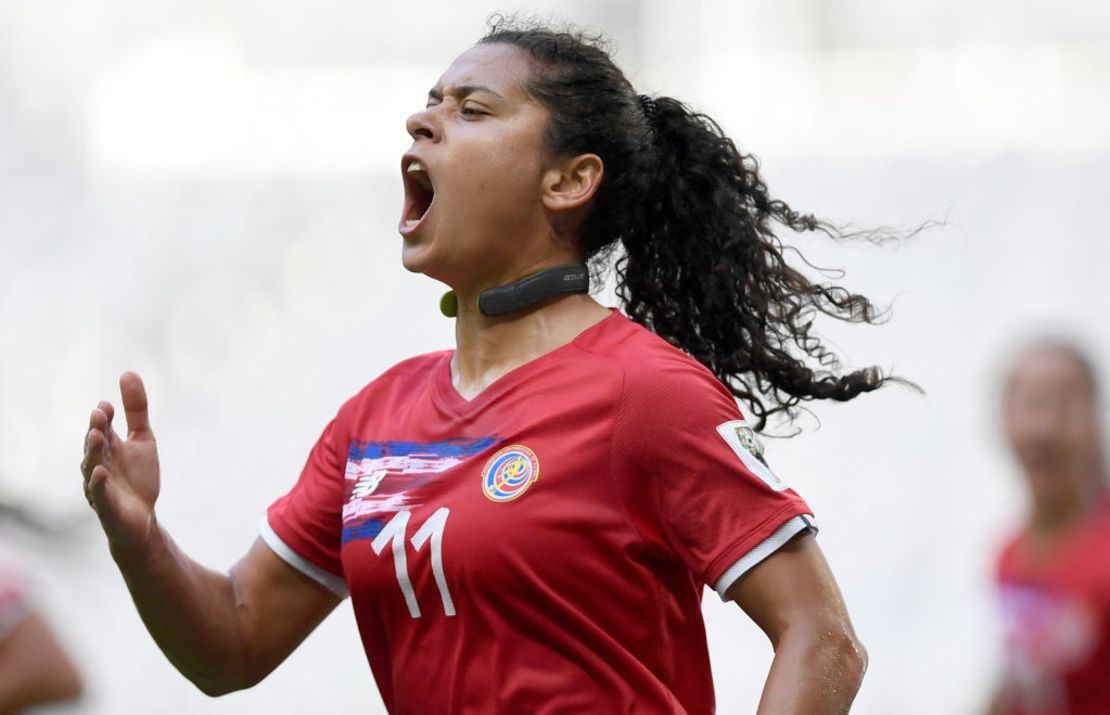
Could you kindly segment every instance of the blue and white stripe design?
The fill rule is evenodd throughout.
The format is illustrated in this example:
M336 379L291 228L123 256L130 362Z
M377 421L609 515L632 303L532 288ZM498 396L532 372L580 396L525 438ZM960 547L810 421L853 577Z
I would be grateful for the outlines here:
M343 507L343 544L353 540L374 538L389 518L379 518L422 503L419 488L431 482L440 474L487 450L502 441L499 437L489 437L454 439L438 442L380 442L353 440L349 447L345 473L345 485L348 498Z

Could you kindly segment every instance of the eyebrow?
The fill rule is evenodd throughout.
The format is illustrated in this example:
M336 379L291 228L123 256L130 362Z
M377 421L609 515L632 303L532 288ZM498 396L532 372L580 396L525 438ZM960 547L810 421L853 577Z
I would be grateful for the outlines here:
M484 85L460 85L453 88L450 94L460 99L477 92L484 92L490 94L499 99L504 100L503 96L489 87ZM428 91L428 99L442 100L443 96L443 92L437 86Z

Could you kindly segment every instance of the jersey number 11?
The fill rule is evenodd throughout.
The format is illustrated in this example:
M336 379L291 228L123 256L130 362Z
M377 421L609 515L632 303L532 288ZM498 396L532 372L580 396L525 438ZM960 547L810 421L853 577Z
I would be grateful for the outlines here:
M411 513L408 509L397 512L376 537L371 544L373 551L380 556L387 546L391 544L397 580L410 614L414 618L420 618L421 612L409 577L405 545L405 537ZM442 542L444 530L449 514L449 507L441 507L427 519L410 540L414 549L419 551L430 538L431 542L431 558L433 575L441 596L445 616L455 616L456 612L445 578L442 553Z

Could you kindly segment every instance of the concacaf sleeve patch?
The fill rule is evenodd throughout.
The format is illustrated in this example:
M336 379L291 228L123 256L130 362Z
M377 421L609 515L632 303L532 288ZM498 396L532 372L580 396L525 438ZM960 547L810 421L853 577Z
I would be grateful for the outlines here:
M757 435L745 419L726 422L716 428L719 434L750 471L762 480L773 490L780 491L787 489L788 485L773 472L766 461L762 444Z

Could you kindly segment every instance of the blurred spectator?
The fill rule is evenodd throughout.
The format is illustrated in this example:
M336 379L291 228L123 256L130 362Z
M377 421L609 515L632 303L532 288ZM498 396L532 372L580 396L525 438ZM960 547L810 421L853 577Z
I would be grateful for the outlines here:
M53 704L76 700L83 692L78 672L41 615L37 613L29 596L27 579L6 554L0 551L0 715L16 715L33 706ZM26 511L0 501L0 519L34 531L45 531L45 526Z
M1110 499L1107 495L1107 472L1096 373L1089 359L1077 347L1063 341L1043 340L1024 349L1011 368L1005 388L1003 419L1007 439L1020 466L1030 505L1024 525L1000 553L996 573L1005 633L1006 676L991 706L990 715L1104 715L1110 712Z
M31 706L73 700L80 696L82 687L76 669L41 616L34 611L26 596L24 583L18 573L6 565L0 564L0 715L14 715Z

